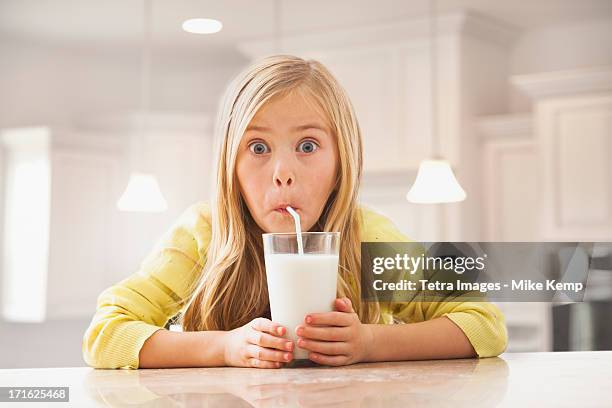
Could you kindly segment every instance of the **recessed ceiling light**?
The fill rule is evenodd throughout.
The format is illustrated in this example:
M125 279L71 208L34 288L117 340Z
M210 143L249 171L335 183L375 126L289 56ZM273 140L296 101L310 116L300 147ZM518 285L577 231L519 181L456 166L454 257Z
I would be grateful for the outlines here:
M218 32L222 29L223 25L220 21L214 19L200 18L195 18L193 19L189 19L183 22L182 27L186 32L197 34L210 34Z

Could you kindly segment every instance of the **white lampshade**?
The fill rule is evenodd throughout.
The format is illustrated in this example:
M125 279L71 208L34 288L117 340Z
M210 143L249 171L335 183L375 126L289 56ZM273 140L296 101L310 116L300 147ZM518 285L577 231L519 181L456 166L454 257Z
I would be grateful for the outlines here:
M139 212L164 212L167 208L167 203L161 192L157 179L154 175L145 173L132 173L125 191L117 203L118 209L122 211Z
M418 171L416 179L413 185L406 196L407 200L414 203L427 204L443 203L463 201L466 197L466 193L460 185L455 176L448 161L439 159L426 159L421 162Z

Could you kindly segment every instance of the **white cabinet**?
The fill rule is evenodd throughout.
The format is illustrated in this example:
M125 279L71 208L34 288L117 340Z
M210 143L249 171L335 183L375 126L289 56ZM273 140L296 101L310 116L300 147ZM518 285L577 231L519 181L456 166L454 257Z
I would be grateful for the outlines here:
M538 103L536 114L539 141L542 147L542 175L543 179L542 206L549 210L542 214L542 233L544 238L564 240L586 240L601 241L612 240L612 92L605 94L594 94L546 100Z
M540 234L539 226L540 214L540 164L537 146L533 132L531 115L502 115L480 119L478 125L483 147L483 159L482 176L484 199L484 233L487 241L538 241ZM498 305L504 314L509 337L508 352L550 351L552 347L551 304L542 302L499 302Z
M512 78L513 83L533 98L535 112L525 115L504 115L482 118L479 125L483 148L483 165L482 178L486 211L485 236L492 241L609 241L612 237L612 122L612 68L596 68L571 71L531 74ZM500 303L506 317L510 338L509 351L545 351L551 349L551 303Z
M407 151L407 138L400 130L399 112L403 94L402 90L397 86L400 76L398 61L399 56L396 51L384 50L361 50L319 54L318 59L329 68L336 77L341 79L342 84L346 90L354 106L363 136L364 147L364 171L376 171L405 168L411 161L403 153Z
M491 241L535 241L539 238L540 201L538 189L540 184L539 163L537 147L532 131L532 122L531 115L504 115L480 119L479 126L483 148L482 173L484 214L484 236Z
M50 231L49 248L49 264L47 280L47 316L50 318L83 316L84 310L92 311L101 289L113 282L115 265L114 260L118 251L116 246L118 226L116 212L112 205L120 193L119 176L122 163L121 151L118 145L115 152L109 151L92 150L85 148L54 148L51 155L52 182Z
M499 240L600 241L612 240L612 125L612 69L596 68L557 73L543 73L514 77L511 81L534 99L534 112L530 116L486 118L480 121L484 152L483 184L485 189L487 222L486 231L488 239Z
M539 192L540 206L540 238L548 240L591 241L606 241L612 239L612 145L612 66L519 76L511 81L534 99L534 128L538 150L540 188Z

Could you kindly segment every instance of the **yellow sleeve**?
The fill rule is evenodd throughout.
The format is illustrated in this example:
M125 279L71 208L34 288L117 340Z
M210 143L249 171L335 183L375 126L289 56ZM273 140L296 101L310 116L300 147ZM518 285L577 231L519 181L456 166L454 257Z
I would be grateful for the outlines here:
M138 358L140 350L146 339L165 326L169 319L176 315L190 294L193 284L199 277L211 237L210 218L210 211L206 203L198 203L189 207L157 243L155 247L141 264L137 272L117 284L106 289L99 295L95 314L83 337L82 348L83 358L88 365L97 368L138 368L139 364Z
M414 301L406 303L397 303L392 306L394 317L408 323L414 323L433 319L445 316L455 323L464 333L480 358L496 356L504 352L507 346L507 333L504 317L498 307L487 301L473 302L459 302L451 301L429 302Z
M508 339L504 316L497 306L487 301L471 302L456 301L457 297L450 301L428 302L416 300L408 302L381 302L381 309L386 309L393 314L394 318L407 323L414 323L437 318L445 316L455 323L464 333L474 348L479 358L496 356L504 352L507 346ZM368 211L366 226L373 232L366 235L365 241L398 242L409 242L413 241L400 232L391 220L381 215Z

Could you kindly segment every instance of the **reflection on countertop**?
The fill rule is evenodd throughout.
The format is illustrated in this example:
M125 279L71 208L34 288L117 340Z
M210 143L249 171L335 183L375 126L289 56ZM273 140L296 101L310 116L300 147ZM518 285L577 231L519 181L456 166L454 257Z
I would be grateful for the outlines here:
M474 405L474 394L479 395L479 402L488 406L495 404L505 392L508 368L504 360L499 358L478 360L474 359L360 364L338 368L326 367L268 370L225 368L124 371L120 377L114 371L102 370L91 371L86 378L87 387L92 397L110 406L126 406L136 404L148 406L239 406L252 407L297 406L301 407L332 406L403 406L407 404L430 405ZM482 389L482 382L488 382L486 389Z
M507 353L495 358L370 363L339 367L286 368L273 370L222 367L210 368L123 370L96 370L84 367L70 368L0 370L0 386L70 386L70 406L149 407L274 407L278 406L301 407L333 406L350 407L378 407L431 406L441 407L514 406L575 406L609 406L612 401L609 395L609 369L612 365L612 351L592 352L522 353Z

